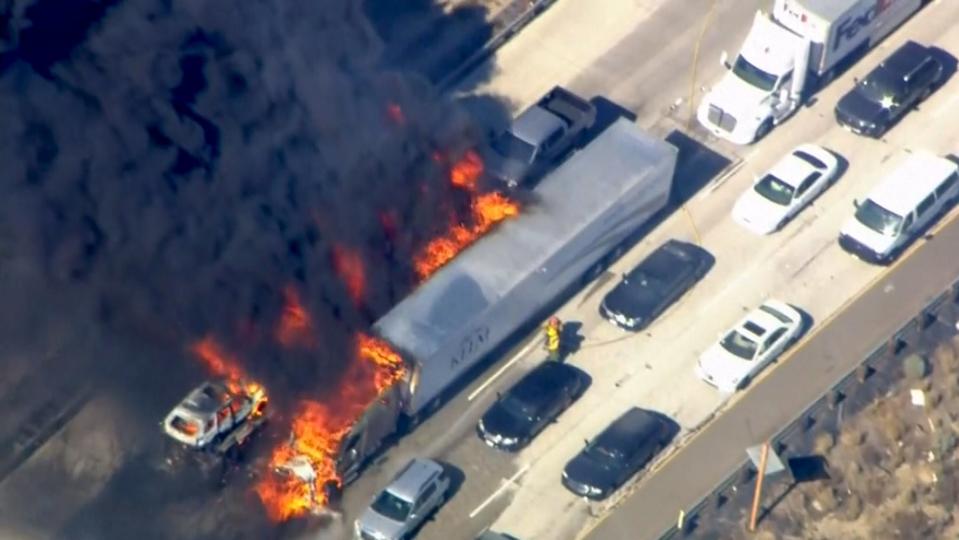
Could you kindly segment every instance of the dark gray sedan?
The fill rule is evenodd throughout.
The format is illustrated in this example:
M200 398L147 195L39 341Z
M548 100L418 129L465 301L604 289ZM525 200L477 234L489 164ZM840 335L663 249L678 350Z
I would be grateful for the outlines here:
M577 495L596 500L604 499L625 483L652 460L659 452L669 444L679 431L679 426L672 420L659 413L634 407L624 413L593 440L587 442L586 447L566 465L562 474L562 482L565 487Z
M635 331L643 329L701 279L711 267L714 261L713 257L703 249L694 245L676 240L670 240L658 248L631 271L623 276L622 281L605 296L600 306L601 315L615 325L628 330Z

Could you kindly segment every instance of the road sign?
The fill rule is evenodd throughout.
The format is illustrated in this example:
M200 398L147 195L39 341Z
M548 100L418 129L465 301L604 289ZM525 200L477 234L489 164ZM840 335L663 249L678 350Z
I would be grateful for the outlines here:
M765 472L766 476L772 475L785 470L785 465L774 449L770 447L766 461ZM747 454L757 471L761 468L762 444L746 448Z

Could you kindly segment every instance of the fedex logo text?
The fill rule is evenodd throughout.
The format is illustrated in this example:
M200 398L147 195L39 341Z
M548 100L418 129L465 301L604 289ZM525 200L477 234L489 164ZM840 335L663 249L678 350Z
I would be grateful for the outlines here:
M896 0L876 0L873 6L866 11L858 15L851 16L839 24L832 47L833 50L838 49L842 42L848 40L852 40L865 28L869 25Z

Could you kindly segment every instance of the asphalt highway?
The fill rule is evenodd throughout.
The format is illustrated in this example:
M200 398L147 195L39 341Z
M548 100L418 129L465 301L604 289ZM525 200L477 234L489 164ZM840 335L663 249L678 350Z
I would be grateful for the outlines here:
M678 519L679 510L686 511L746 460L745 448L759 444L773 435L859 364L861 360L918 313L920 309L959 279L959 215L954 215L927 241L923 242L865 289L832 317L818 325L817 329L782 359L768 375L731 403L711 422L642 482L639 489L617 507L585 537L591 540L630 540L655 539Z

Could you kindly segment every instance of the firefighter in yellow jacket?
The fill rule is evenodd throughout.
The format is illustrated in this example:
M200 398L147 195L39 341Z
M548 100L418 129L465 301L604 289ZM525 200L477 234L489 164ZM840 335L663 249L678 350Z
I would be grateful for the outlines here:
M548 321L545 327L546 347L549 355L549 359L553 361L557 361L561 360L561 347L562 323L558 317L552 316Z

